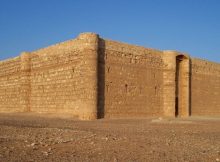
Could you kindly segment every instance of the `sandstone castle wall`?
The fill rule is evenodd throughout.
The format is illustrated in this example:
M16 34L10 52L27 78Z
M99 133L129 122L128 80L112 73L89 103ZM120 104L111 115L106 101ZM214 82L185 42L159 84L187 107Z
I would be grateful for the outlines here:
M0 109L1 111L10 112L18 111L20 112L24 111L22 108L23 101L22 96L21 85L20 81L21 75L21 62L20 57L15 57L17 58L10 59L3 61L0 62Z
M192 115L213 116L220 116L220 64L199 59L192 59L192 76L191 81L192 79L192 84L191 105L192 109L191 110Z
M163 87L162 89L163 81L163 67L162 52L156 50L135 46L108 40L102 40L100 47L102 50L102 54L104 58L105 64L105 104L104 111L105 117L134 117L157 116L163 114Z
M31 112L54 113L68 113L83 119L109 118L120 117L174 116L188 116L192 115L211 116L220 116L220 64L193 58L186 54L174 51L161 51L99 38L98 34L90 33L82 33L76 39L68 41L35 51L31 52L24 52L18 57L6 60L0 62L0 112Z

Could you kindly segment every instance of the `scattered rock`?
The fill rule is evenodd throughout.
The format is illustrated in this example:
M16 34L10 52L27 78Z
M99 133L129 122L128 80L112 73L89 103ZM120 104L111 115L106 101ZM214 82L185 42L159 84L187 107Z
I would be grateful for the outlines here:
M168 142L165 143L167 144L165 145L170 146L170 143Z
M202 153L205 154L206 152L206 150L203 150Z
M0 161L40 161L44 160L51 161L53 160L58 161L101 161L99 160L116 162L121 161L202 161L206 161L212 159L212 161L220 162L220 149L218 140L219 128L219 122L214 123L208 127L208 123L203 125L203 121L199 121L197 125L188 125L181 123L170 125L167 119L155 118L155 122L159 124L152 124L151 119L137 120L131 121L128 118L128 122L123 120L114 121L94 121L81 123L81 121L73 122L68 126L63 125L60 120L56 123L49 120L51 122L49 127L42 126L37 128L34 120L33 125L30 122L22 124L18 123L18 128L14 126L1 126L0 136L5 134L9 136L10 141L0 141ZM0 123L3 124L3 122L0 117ZM75 129L78 129L77 134L75 133ZM38 119L35 121L40 122L43 122ZM29 136L27 132L32 132ZM64 132L62 135L58 132ZM16 121L13 125L17 125ZM97 136L93 134L97 132Z
M100 139L104 140L108 141L108 137L104 137Z
M33 147L33 150L38 150L38 147Z
M31 145L32 147L36 145L36 143L32 143Z
M44 151L43 152L42 151L43 155L48 156L49 155L48 152Z
M118 162L117 158L115 156L113 162Z
M67 143L71 141L68 140L64 140L66 141L62 141L62 143Z

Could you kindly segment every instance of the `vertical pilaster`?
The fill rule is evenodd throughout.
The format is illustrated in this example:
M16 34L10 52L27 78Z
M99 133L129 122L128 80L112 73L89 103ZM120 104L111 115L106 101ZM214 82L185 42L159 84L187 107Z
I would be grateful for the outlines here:
M21 63L21 67L20 84L20 102L22 110L22 111L27 112L29 112L31 110L30 97L31 90L30 79L31 69L30 58L30 54L28 52L24 52L20 54Z
M164 116L171 117L175 117L175 107L176 99L175 95L176 91L176 83L175 79L176 73L176 56L177 52L173 51L164 51L163 54L164 69L163 76L163 100Z

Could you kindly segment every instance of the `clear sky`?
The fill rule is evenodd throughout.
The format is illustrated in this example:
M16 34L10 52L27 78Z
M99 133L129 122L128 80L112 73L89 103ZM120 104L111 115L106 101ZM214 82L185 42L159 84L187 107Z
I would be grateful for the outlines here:
M0 0L0 60L19 55L23 51L31 51L70 39L74 38L81 32L94 32L99 33L101 37L137 45L164 50L172 49L182 51L188 53L192 56L207 59L213 61L220 62L220 0Z

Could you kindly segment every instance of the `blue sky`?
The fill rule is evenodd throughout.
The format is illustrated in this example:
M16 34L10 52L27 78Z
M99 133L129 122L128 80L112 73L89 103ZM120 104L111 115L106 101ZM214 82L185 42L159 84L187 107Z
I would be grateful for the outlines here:
M32 51L56 43L75 38L81 32L94 32L99 33L101 37L137 45L165 50L178 50L188 53L192 56L206 59L220 63L220 0L122 0L45 0L0 0L0 60L19 55L23 51Z

